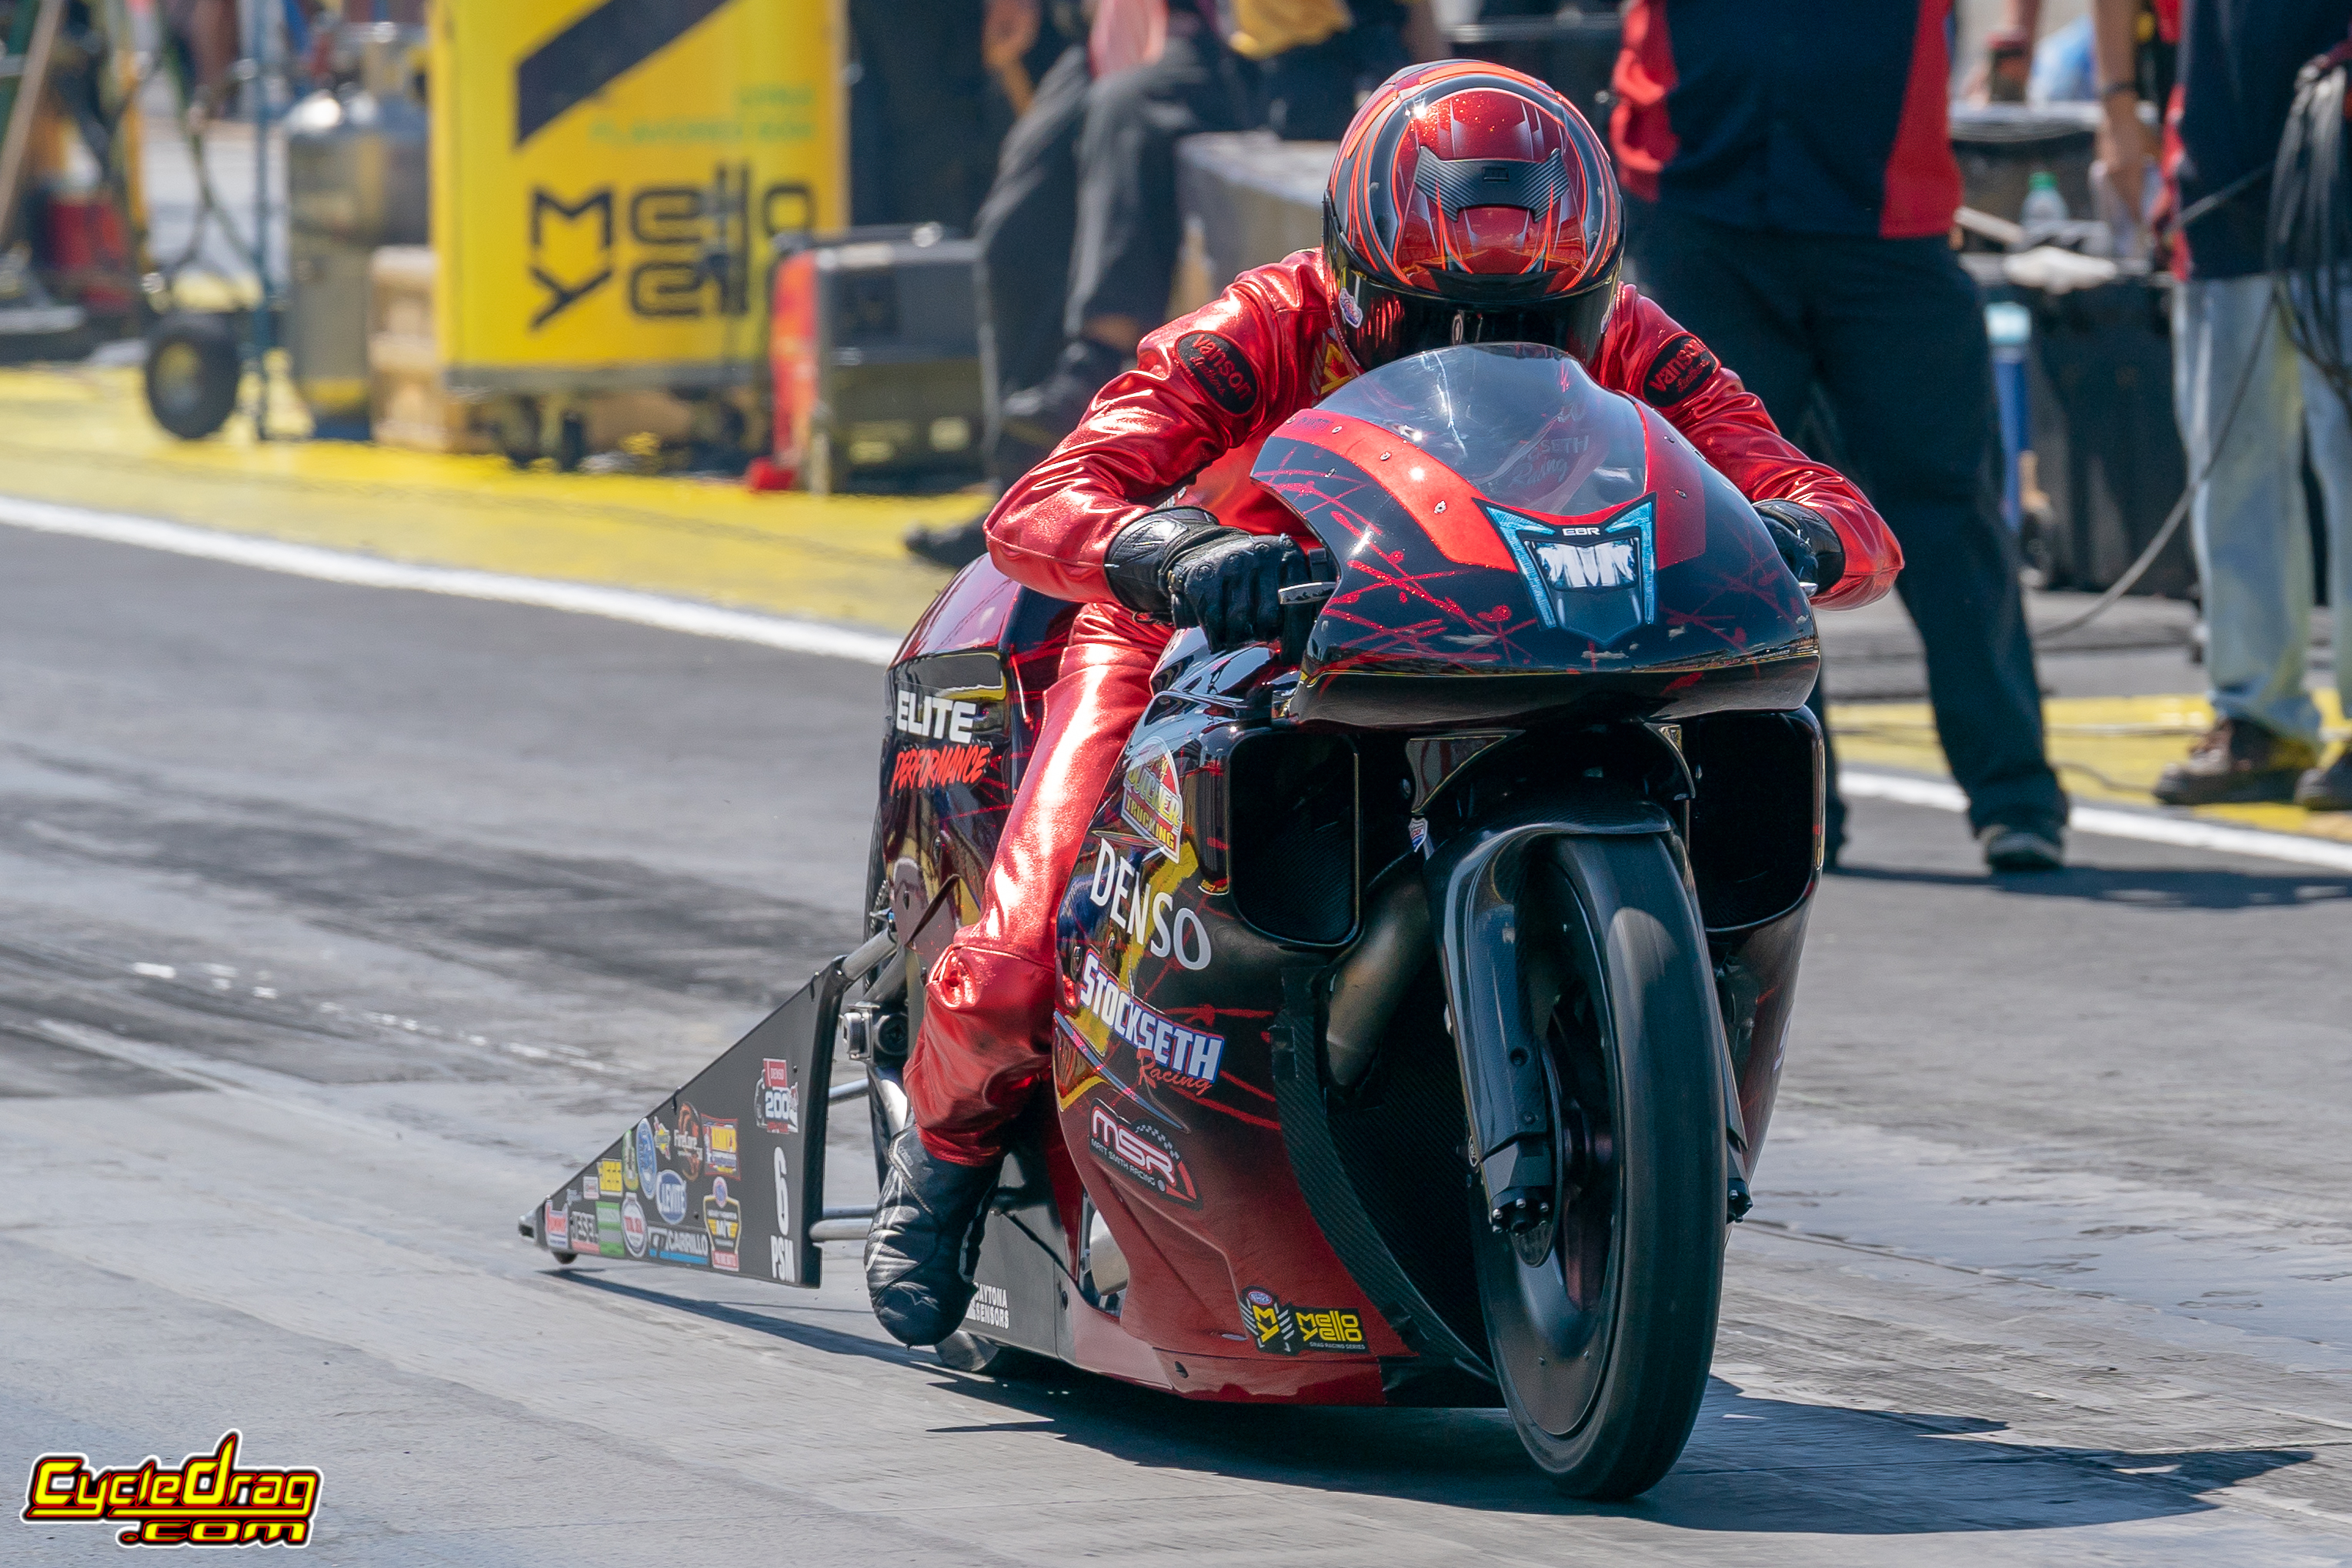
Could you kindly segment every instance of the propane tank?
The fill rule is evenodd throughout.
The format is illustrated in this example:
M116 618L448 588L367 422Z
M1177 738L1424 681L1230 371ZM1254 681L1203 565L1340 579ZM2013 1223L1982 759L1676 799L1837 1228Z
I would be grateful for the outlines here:
M322 433L362 435L368 411L369 258L379 246L428 243L428 128L426 112L409 89L407 64L423 31L386 22L344 26L337 36L336 62L356 79L307 96L289 110L286 120L289 243L287 334L293 377Z

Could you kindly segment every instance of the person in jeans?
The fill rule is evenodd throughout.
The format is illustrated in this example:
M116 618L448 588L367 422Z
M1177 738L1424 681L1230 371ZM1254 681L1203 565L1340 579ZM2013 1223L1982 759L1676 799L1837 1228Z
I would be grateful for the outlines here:
M2173 248L2175 401L2195 491L2191 518L2207 634L2205 658L2215 723L2184 760L2167 767L2155 786L2157 799L2174 805L2292 800L2313 809L2352 810L2352 755L2320 768L2320 716L2305 686L2315 579L2301 469L2305 441L2326 509L2339 695L2352 712L2352 655L2346 648L2352 594L2352 412L2318 370L2293 349L2276 306L2265 246L2270 180L2301 67L2352 33L2352 0L2178 0L2154 7L2159 36L2179 45L2178 79L2168 117L2177 136L2168 171L2172 207L2183 215L2219 196L2184 226ZM2137 113L2135 61L2139 0L2096 0L2093 15L2107 108L2111 170L2120 191L2138 191L2149 147Z
M1898 538L1907 563L1896 588L1924 642L1934 721L1989 867L2000 871L2061 867L2068 804L2045 755L2038 682L2018 577L2021 560L1999 511L1995 404L1981 300L1948 243L1961 185L1948 138L1948 3L1898 6L1881 0L1632 0L1626 10L1611 131L1622 184L1648 207L1633 240L1641 287L1734 369L1784 430L1797 428L1817 387L1836 419L1843 462ZM1832 779L1832 855L1843 822Z

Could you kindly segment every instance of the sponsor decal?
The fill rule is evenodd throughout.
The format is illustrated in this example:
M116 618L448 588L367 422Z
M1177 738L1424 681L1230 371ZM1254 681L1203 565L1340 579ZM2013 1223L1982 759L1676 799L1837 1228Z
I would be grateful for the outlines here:
M1642 383L1642 398L1654 407L1667 408L1690 396L1713 378L1719 367L1719 361L1693 335L1685 331L1667 339L1654 354Z
M1279 1301L1271 1291L1253 1287L1243 1291L1240 1300L1244 1325L1258 1351L1283 1356L1312 1352L1361 1353L1369 1351L1359 1312L1350 1310L1306 1307Z
M647 1256L655 1261L705 1267L709 1265L711 1247L709 1236L698 1229L674 1228L665 1226L648 1226Z
M1129 767L1125 776L1121 812L1123 818L1172 860L1181 857L1183 833L1183 802L1173 754L1164 752Z
M635 1194L625 1196L621 1205L620 1223L622 1234L629 1257L641 1258L646 1252L647 1226L642 1204Z
M675 1171L662 1170L656 1173L652 1185L652 1194L657 1213L665 1223L675 1225L682 1223L686 1216L688 1193L687 1181Z
M756 1123L762 1131L776 1134L798 1133L801 1124L799 1090L792 1081L790 1062L765 1058L762 1062Z
M625 1255L620 1203L605 1199L596 1205L598 1251L602 1256L618 1258Z
M177 1466L165 1466L152 1455L139 1467L94 1472L85 1453L52 1453L36 1458L31 1468L23 1520L33 1523L72 1522L117 1524L116 1541L122 1547L308 1545L322 1478L316 1468L278 1469L248 1466L240 1459L241 1431L230 1428L209 1454L191 1453Z
M921 739L942 740L961 744L974 742L974 729L983 714L982 705L976 701L939 697L903 688L896 695L893 726L898 732Z
M703 1199L701 1213L704 1228L710 1240L710 1263L713 1268L731 1272L739 1270L737 1246L741 1231L741 1209L740 1201L730 1197L727 1180L723 1176L714 1179L711 1193Z
M1350 329L1360 328L1363 323L1362 310L1352 289L1343 289L1337 293L1337 312Z
M623 1161L623 1185L627 1192L635 1194L639 1189L639 1170L637 1159L637 1142L633 1130L622 1137L621 1143Z
M685 1168L685 1176L691 1182L701 1175L704 1153L700 1119L691 1104L681 1104L677 1112L672 1151L675 1157Z
M1326 334L1318 351L1312 379L1318 397L1326 395L1354 379L1359 373L1349 354L1334 334Z
M1548 523L1488 506L1487 513L1510 551L1533 599L1539 621L1548 629L1567 629L1604 646L1655 618L1654 497L1646 497L1599 523Z
M543 1231L546 1243L552 1247L568 1249L569 1227L569 1209L558 1207L551 1198L543 1206Z
M776 1146L772 1149L776 1227L778 1237L790 1238L793 1233L788 1163L783 1147Z
M713 1175L739 1175L739 1147L738 1122L734 1120L706 1119L703 1124L703 1139L708 1167Z
M982 1284L976 1288L974 1298L963 1321L967 1323L1004 1330L1010 1329L1009 1298L1002 1287Z
M1165 1198L1187 1207L1199 1208L1200 1201L1188 1167L1164 1131L1152 1125L1129 1123L1099 1102L1090 1108L1089 1146L1100 1160Z
M600 1196L606 1199L616 1199L623 1194L625 1188L624 1163L621 1159L608 1158L599 1161L597 1177L600 1187Z
M656 1145L652 1124L649 1120L641 1120L635 1131L635 1144L642 1190L650 1193L657 1166Z
M770 1236L770 1258L772 1276L778 1282L794 1284L799 1283L798 1273L799 1253L796 1246L782 1236Z
M988 776L994 749L983 743L907 749L899 752L894 761L891 787L895 790L978 784Z
M570 1210L568 1222L569 1249L577 1253L594 1254L600 1251L596 1215L593 1208L582 1207Z
M1083 963L1079 1006L1105 1025L1113 1037L1135 1048L1142 1075L1197 1093L1207 1091L1217 1079L1224 1040L1222 1036L1185 1027L1136 1000L1090 951Z
M672 1135L667 1126L656 1120L652 1122L658 1158L668 1158L672 1152Z
M583 1200L593 1203L599 1195L599 1173L596 1165L592 1165L582 1173L580 1190Z
M1234 342L1216 332L1194 331L1181 335L1174 346L1176 357L1213 405L1232 416L1247 416L1258 405L1259 389L1255 373Z
M1112 921L1156 956L1173 959L1185 970L1197 971L1206 968L1213 954L1208 929L1195 910L1177 907L1171 892L1155 890L1136 867L1110 840L1101 840L1088 889L1091 903L1108 910Z

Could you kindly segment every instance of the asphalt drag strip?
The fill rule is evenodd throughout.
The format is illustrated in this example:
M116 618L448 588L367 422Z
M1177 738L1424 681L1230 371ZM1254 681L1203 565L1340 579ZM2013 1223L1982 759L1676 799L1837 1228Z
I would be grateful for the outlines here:
M1636 1504L1593 1509L1551 1495L1496 1413L1204 1407L1072 1374L1000 1384L960 1376L881 1336L843 1244L817 1292L607 1261L561 1268L514 1237L515 1215L747 1027L855 931L882 693L872 668L525 606L336 584L112 544L0 531L0 1144L14 1201L0 1228L0 1420L18 1458L68 1448L116 1466L206 1449L235 1425L252 1460L324 1472L317 1553L327 1563L562 1564L744 1555L809 1563L1057 1563L1144 1554L1248 1563L2326 1563L2352 1561L2340 1132L2352 1072L2337 973L2352 878L2179 846L2082 839L2089 867L2050 879L1985 879L1950 814L1858 801L1849 872L1824 886L1756 1215L1734 1234L1714 1385L1682 1466ZM0 1562L115 1561L108 1530L0 1520ZM833 1201L871 1194L862 1118L833 1121Z

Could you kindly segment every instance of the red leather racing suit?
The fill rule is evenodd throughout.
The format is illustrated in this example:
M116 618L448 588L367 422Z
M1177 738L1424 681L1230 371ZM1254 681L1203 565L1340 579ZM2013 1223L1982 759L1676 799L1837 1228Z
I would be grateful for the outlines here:
M1279 423L1360 374L1335 331L1333 297L1318 252L1306 251L1241 275L1219 298L1144 338L1136 367L1106 385L1076 431L1003 495L985 524L994 562L1008 575L1043 593L1083 603L972 924L962 928L929 976L923 1022L903 1078L924 1142L937 1158L984 1164L1049 1064L1051 1016L1056 994L1055 913L1093 816L1150 694L1150 678L1171 630L1118 605L1101 569L1109 538L1142 510L1173 501L1207 506L1229 526L1315 542L1292 512L1246 478L1260 444ZM1829 520L1846 547L1845 575L1815 603L1821 607L1858 607L1885 594L1901 566L1900 551L1881 519L1852 484L1782 439L1759 400L1696 339L1627 285L1588 369L1601 385L1648 401L1748 498L1799 501Z

